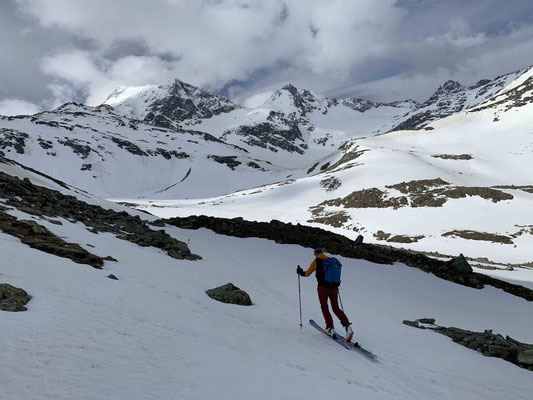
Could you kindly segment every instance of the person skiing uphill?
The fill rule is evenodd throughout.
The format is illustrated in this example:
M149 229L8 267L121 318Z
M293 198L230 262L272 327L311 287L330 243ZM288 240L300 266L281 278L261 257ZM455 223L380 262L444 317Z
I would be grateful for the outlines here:
M331 303L332 309L336 316L338 317L346 331L346 340L349 341L353 338L353 331L348 318L343 311L339 308L338 301L338 289L339 283L331 283L326 280L325 275L324 261L328 259L328 258L323 252L321 248L316 248L314 251L315 258L311 263L309 268L305 271L298 265L297 274L303 277L307 277L316 271L316 276L318 284L317 291L320 304L326 326L326 333L334 337L335 333L333 320L328 307L328 298Z

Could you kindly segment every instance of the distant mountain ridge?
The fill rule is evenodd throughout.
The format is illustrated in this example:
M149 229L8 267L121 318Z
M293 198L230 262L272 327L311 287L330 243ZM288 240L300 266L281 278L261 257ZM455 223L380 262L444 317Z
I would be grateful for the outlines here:
M91 107L76 103L66 103L55 110L28 116L0 117L0 155L13 158L100 196L148 196L163 195L174 197L214 196L290 178L295 179L329 170L358 154L346 150L354 141L401 129L420 129L438 120L463 110L490 106L490 101L501 102L503 97L494 96L513 83L516 90L523 90L527 75L521 70L490 80L482 80L468 88L454 81L445 82L424 104L409 100L386 103L356 98L332 99L319 96L306 89L299 89L289 84L275 91L264 104L253 109L247 109L224 97L177 80L167 84L117 88L101 106ZM512 92L506 103L508 108L529 102L521 93Z
M338 107L346 107L356 112L363 113L373 109L396 108L404 112L392 116L389 124L377 128L368 134L384 133L388 131L411 129L421 129L431 122L477 105L493 96L529 68L525 68L493 79L483 79L470 86L465 86L456 81L450 80L441 85L425 102L419 103L411 99L391 102L379 102L353 97L337 99L317 96L307 89L300 89L288 84L275 91L267 101L257 109L268 108L277 113L278 122L284 119L282 131L291 132L296 124L302 124L304 129L313 129L313 125L310 121L309 115L313 113L325 114ZM244 108L229 99L186 83L177 79L164 85L152 85L136 87L118 87L103 103L113 106L116 112L130 118L138 119L153 125L166 128L201 124L203 120ZM265 123L270 125L269 131L277 130L267 121L259 121L258 131L265 132ZM253 131L254 124L236 122L231 126L246 125L245 132Z

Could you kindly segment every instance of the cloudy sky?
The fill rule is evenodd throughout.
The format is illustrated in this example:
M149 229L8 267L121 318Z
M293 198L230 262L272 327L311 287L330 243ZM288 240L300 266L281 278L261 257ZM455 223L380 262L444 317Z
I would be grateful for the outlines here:
M227 96L242 103L254 105L271 91L289 82L323 95L334 97L354 96L385 101L408 98L423 101L445 80L454 79L467 84L533 65L533 1L527 0L171 0L0 0L0 114L30 113L55 107L66 101L78 101L93 105L101 103L114 88L120 85L160 84L176 78Z

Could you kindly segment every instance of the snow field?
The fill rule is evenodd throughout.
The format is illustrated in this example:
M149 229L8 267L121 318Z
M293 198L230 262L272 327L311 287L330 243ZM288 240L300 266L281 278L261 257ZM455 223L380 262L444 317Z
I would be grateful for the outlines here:
M166 232L189 243L192 251L205 258L196 262L175 260L153 248L142 248L107 234L91 234L84 226L63 220L63 227L38 220L65 240L78 242L96 255L117 257L118 263L107 262L103 271L31 249L10 236L0 234L0 250L3 256L0 280L24 288L33 296L26 313L0 313L4 353L0 360L0 390L7 399L201 399L217 397L239 399L299 399L343 397L377 399L529 399L531 391L531 372L461 347L442 335L402 325L402 320L433 316L439 324L475 330L491 329L529 343L533 342L533 319L528 302L492 288L478 290L462 287L402 265L381 265L339 257L344 266L341 293L343 305L354 326L358 340L380 357L375 363L356 352L347 351L308 326L310 317L322 324L314 277L301 280L304 328L299 328L296 264L306 267L313 257L312 250L293 245L279 245L263 239L240 239L217 235L205 229L190 231L166 226ZM204 291L230 281L250 294L254 305L248 308L211 301ZM105 278L110 272L120 277L118 282Z
M309 207L328 199L341 198L357 190L373 188L385 190L385 186L415 180L440 178L449 183L462 186L487 187L499 185L530 185L533 174L533 135L530 126L533 104L528 104L519 109L501 113L498 123L492 120L496 111L491 109L478 112L462 112L432 123L433 131L399 131L356 141L359 150L369 150L353 161L357 166L344 170L322 173L299 179L288 185L272 185L246 190L226 196L189 201L177 200L127 200L160 217L198 215L202 214L223 217L241 217L251 220L269 221L273 219L304 224L312 217ZM468 230L504 235L516 234L522 227L533 226L533 220L530 216L533 194L519 190L501 189L515 196L513 200L495 202L475 196L461 199L450 199L441 207L403 207L398 209L326 207L326 212L343 212L351 218L342 229L320 224L315 225L355 239L361 232L367 242L378 242L372 235L379 230L395 235L424 236L419 242L399 246L417 250L453 255L463 254L470 257L486 257L491 261L516 264L533 262L530 249L533 244L533 235L525 233L513 239L514 245L440 236L445 232L456 230ZM328 193L319 183L327 177L336 177L343 184L336 190ZM437 154L470 154L473 158L469 160L448 160L431 157ZM403 196L401 192L388 189L392 196ZM505 271L512 281L515 271ZM533 275L525 281L533 282Z

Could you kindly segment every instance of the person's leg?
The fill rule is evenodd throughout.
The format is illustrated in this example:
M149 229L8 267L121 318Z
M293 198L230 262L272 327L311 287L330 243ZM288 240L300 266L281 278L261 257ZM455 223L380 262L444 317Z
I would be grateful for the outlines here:
M327 288L329 289L328 296L330 300L332 308L332 309L335 314L339 319L344 327L345 327L351 324L350 323L348 318L343 311L339 308L338 301L338 289L336 288L330 288L332 289Z
M325 322L326 326L326 330L328 328L333 328L333 320L331 315L329 311L327 300L328 300L328 288L322 286L318 286L317 288L319 301Z

